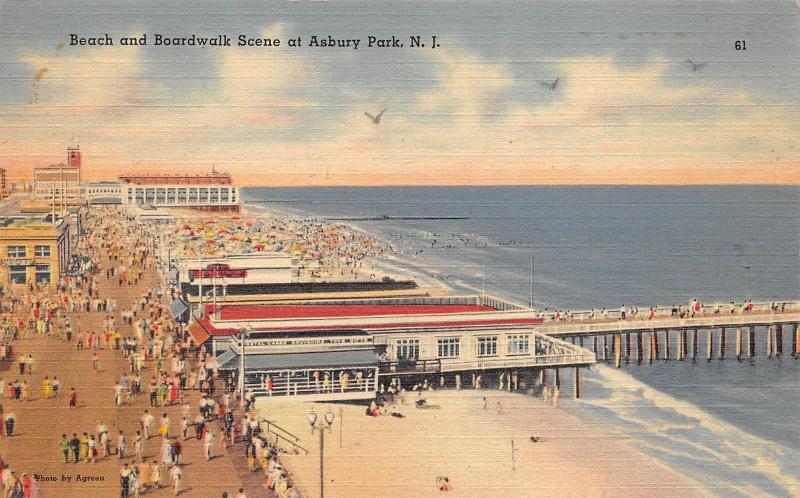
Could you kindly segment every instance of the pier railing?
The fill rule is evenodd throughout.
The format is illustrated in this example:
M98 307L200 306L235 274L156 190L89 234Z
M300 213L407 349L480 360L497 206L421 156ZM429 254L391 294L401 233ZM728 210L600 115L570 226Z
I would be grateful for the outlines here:
M794 313L800 312L800 301L792 300L784 300L780 301L747 303L743 302L722 302L701 304L699 311L691 310L688 305L674 306L664 306L660 305L652 307L654 314L652 319L667 318L677 319L716 316L747 316L757 314L771 314ZM547 323L554 322L597 321L611 321L623 319L621 308L607 309L553 311L547 311L539 314ZM626 320L648 320L651 307L626 307Z
M596 362L595 355L587 350L583 353L555 355L535 355L512 358L507 357L497 358L447 362L442 364L442 371L446 372L455 371L499 369L520 368L551 366L557 366L561 365L568 366L590 365Z
M415 374L438 373L442 371L442 363L440 359L406 359L408 360L384 361L379 363L379 372L382 374Z
M626 331L646 331L656 329L708 328L766 325L792 323L800 323L800 313L793 313L760 314L732 315L714 315L691 318L676 318L644 320L623 320L594 323L566 322L558 322L537 327L537 332L548 335L571 335L603 333Z

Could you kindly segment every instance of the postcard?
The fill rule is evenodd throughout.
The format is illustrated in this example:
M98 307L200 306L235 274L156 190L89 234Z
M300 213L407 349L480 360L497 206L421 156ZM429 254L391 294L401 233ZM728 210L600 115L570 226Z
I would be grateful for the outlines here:
M800 3L791 1L649 0L238 1L0 0L0 491L3 497L105 498L109 497L294 498L800 496L800 434L797 427L800 342L800 86Z

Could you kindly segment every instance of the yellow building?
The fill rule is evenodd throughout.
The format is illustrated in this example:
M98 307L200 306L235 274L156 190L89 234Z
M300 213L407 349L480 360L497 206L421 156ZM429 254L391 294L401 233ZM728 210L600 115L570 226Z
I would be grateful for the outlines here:
M36 219L0 218L0 284L4 288L14 290L32 284L56 286L61 273L67 269L71 254L68 220L59 220L54 224Z

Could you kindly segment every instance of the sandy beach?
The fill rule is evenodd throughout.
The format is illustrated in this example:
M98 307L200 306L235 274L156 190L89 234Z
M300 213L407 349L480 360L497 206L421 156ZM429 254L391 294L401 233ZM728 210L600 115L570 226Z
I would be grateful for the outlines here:
M465 497L531 496L705 496L710 495L701 485L686 478L638 451L618 431L605 427L597 427L567 412L547 405L538 398L492 390L445 390L424 393L430 408L415 409L413 392L408 394L405 405L396 405L404 419L391 416L367 417L362 406L313 404L260 399L258 406L261 415L300 437L309 454L289 455L282 458L304 491L313 497L319 493L319 437L311 434L306 415L312 408L320 417L329 409L336 415L332 430L325 438L325 495L331 497L410 497L444 496ZM444 493L435 485L439 476L447 476L453 489ZM483 396L487 398L487 409L483 408ZM531 435L540 439L535 443L530 440Z

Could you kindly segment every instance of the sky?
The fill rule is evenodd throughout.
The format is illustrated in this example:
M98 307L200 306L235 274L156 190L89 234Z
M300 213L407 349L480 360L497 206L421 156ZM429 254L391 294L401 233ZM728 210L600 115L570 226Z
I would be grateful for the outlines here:
M80 144L85 178L109 178L135 172L181 173L212 170L230 172L239 185L293 186L312 185L769 184L800 184L800 6L794 1L481 2L229 1L101 1L0 0L0 164L12 179L30 177L32 167L63 162L67 145ZM153 47L154 35L187 36L229 35L281 39L282 47ZM307 46L311 36L362 39L358 50ZM108 32L116 44L108 47L70 46L70 34L99 37ZM366 48L368 35L403 40L404 48ZM119 37L148 35L147 46L119 46ZM421 36L426 48L408 48L411 35ZM378 125L363 113L376 114L386 108ZM286 47L288 39L298 37L302 47ZM735 41L744 39L746 50L735 50ZM439 48L430 48L430 36L436 35Z

